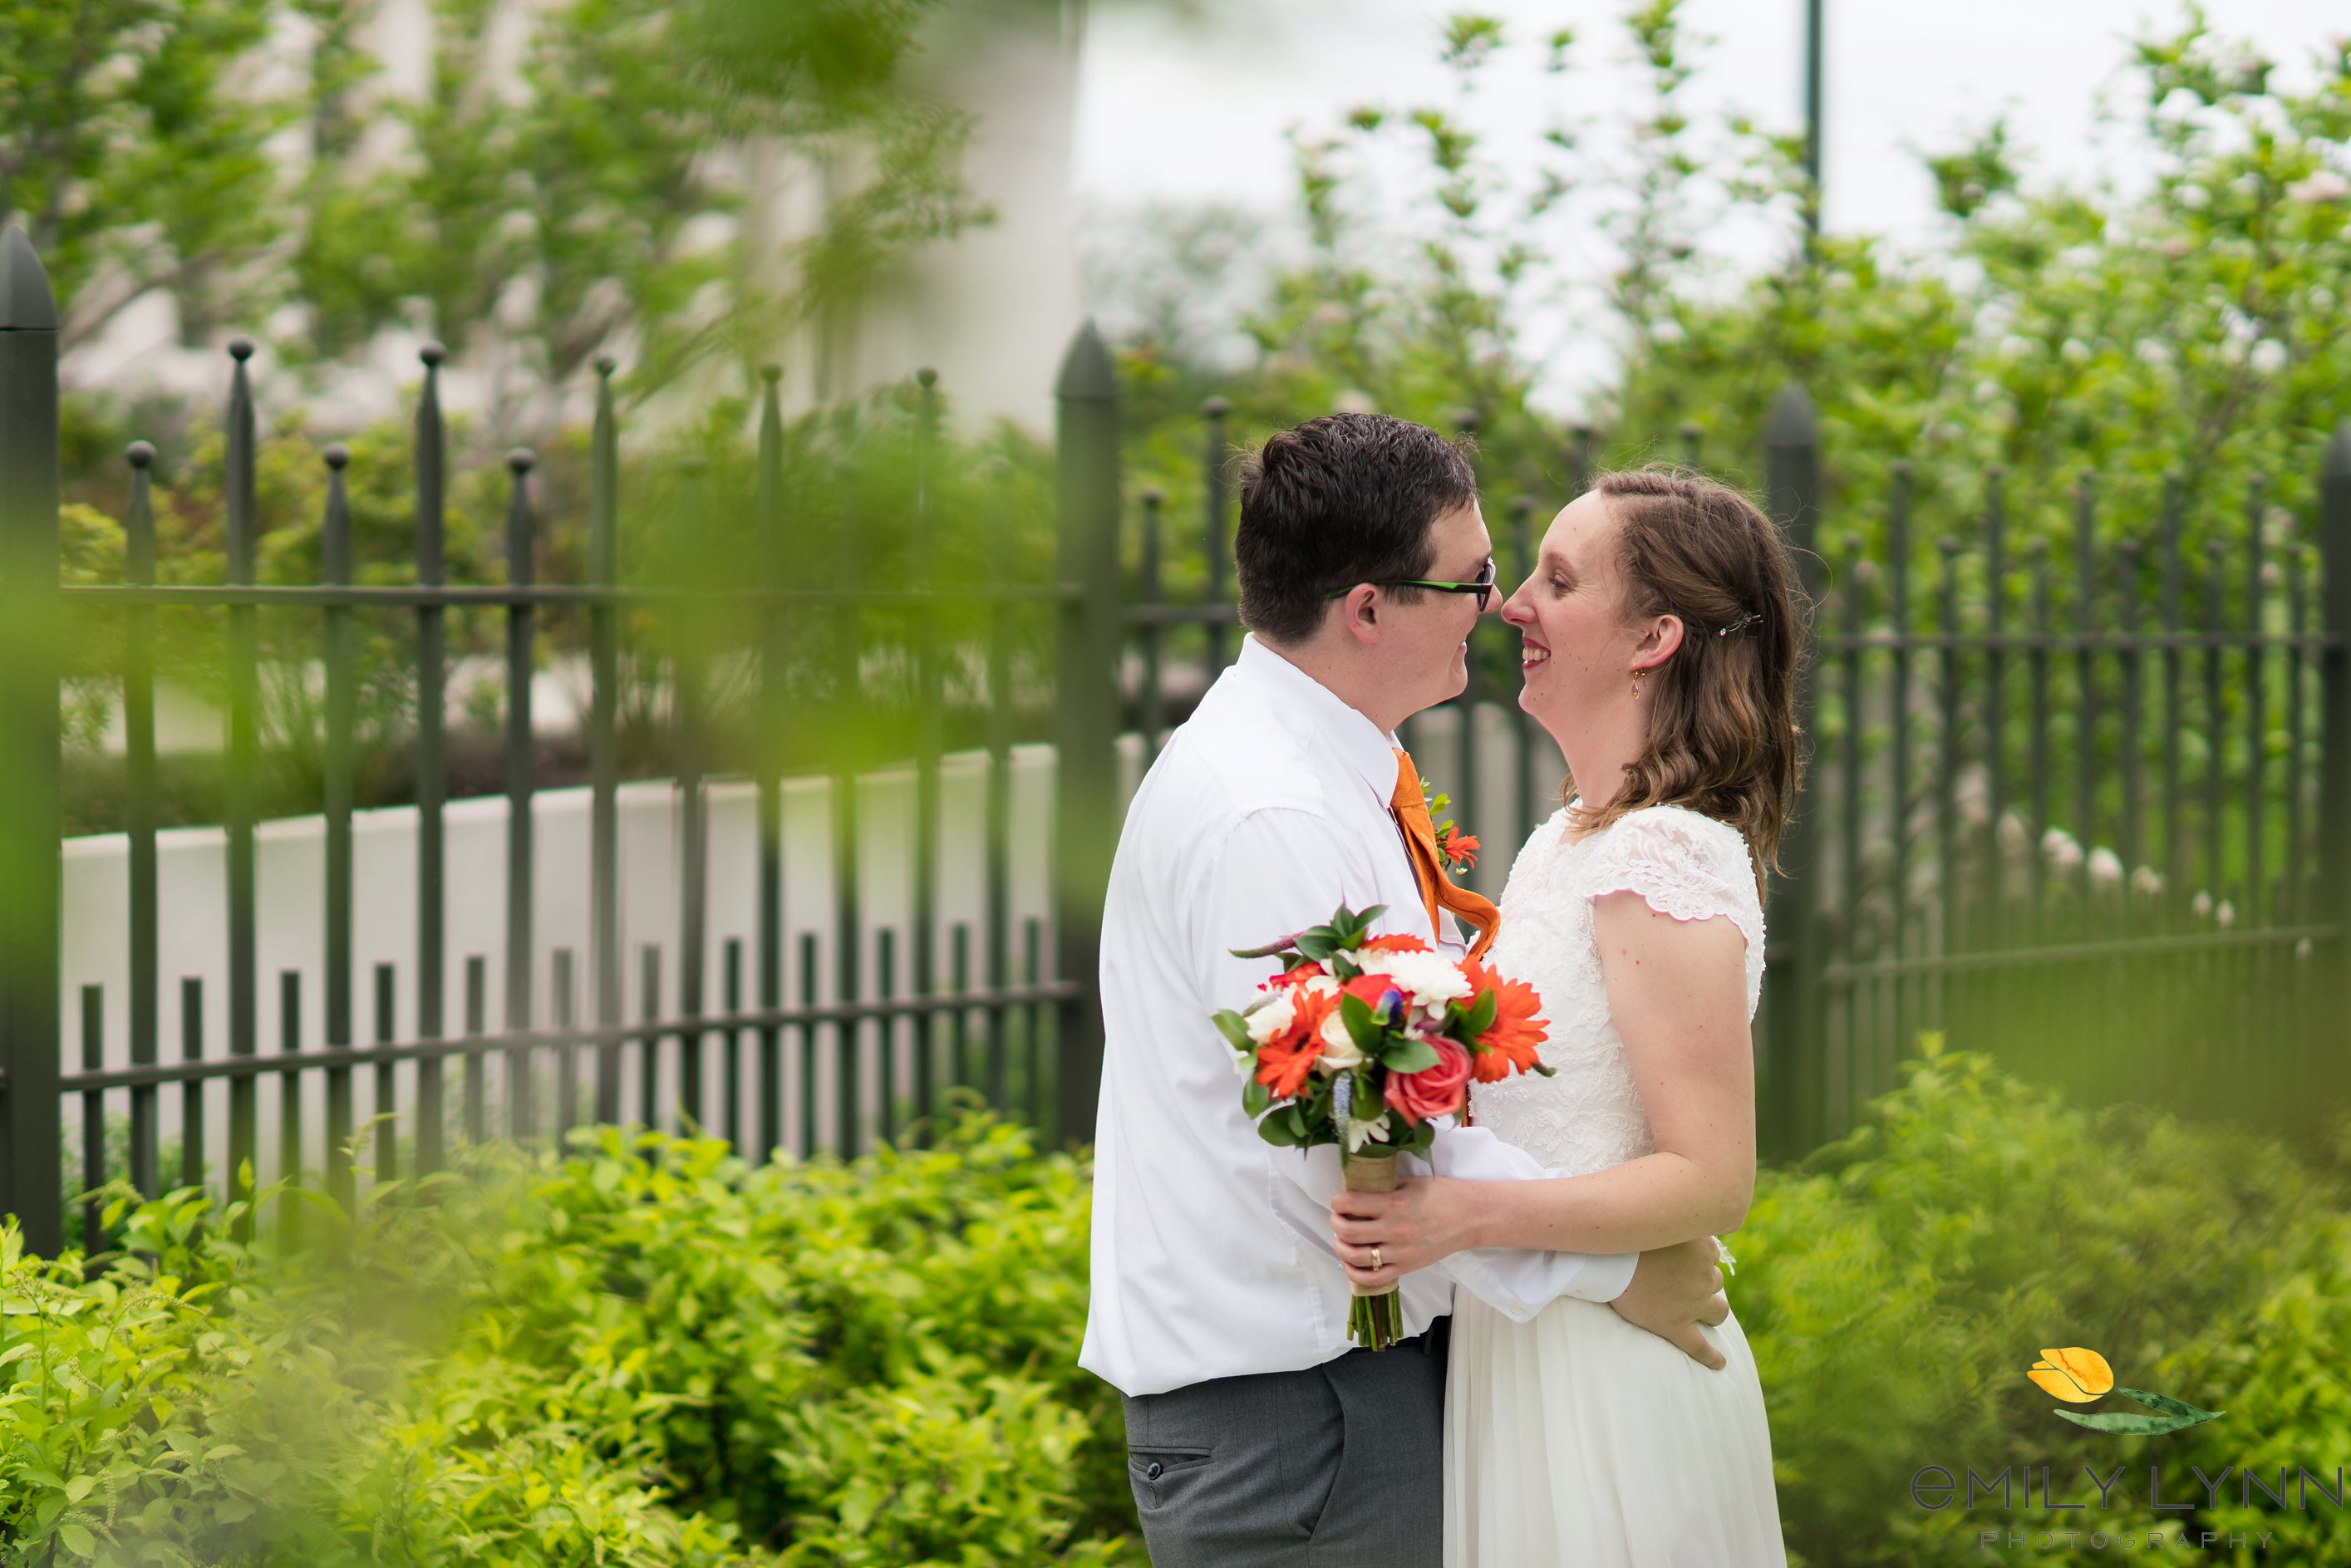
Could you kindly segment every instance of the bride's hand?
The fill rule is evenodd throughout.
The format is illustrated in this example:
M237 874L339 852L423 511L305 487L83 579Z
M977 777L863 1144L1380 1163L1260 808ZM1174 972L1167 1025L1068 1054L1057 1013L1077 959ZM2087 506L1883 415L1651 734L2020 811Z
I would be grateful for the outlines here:
M1404 1177L1392 1193L1340 1192L1332 1199L1332 1224L1338 1255L1351 1281L1361 1287L1388 1289L1405 1274L1431 1266L1455 1252L1474 1247L1473 1218L1463 1190L1468 1184L1439 1177Z

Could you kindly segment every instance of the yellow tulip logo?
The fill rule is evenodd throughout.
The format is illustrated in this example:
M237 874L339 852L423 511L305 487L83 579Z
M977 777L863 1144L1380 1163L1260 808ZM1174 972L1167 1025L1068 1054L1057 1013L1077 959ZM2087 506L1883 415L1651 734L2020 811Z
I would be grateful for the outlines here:
M2082 1346L2046 1350L2026 1375L2043 1391L2072 1403L2089 1403L2110 1392L2118 1393L2158 1413L2152 1416L2126 1413L2082 1414L2060 1408L2055 1414L2084 1427L2117 1435L2147 1436L2172 1432L2209 1421L2226 1412L2202 1409L2166 1396L2116 1385L2111 1367L2100 1353Z

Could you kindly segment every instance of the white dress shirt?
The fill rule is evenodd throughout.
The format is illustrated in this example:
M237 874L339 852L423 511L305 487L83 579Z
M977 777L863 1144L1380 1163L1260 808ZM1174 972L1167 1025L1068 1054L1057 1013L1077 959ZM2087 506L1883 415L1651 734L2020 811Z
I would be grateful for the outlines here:
M1217 1377L1309 1369L1346 1352L1350 1288L1337 1258L1327 1204L1342 1185L1337 1150L1278 1148L1264 1142L1243 1110L1236 1054L1209 1020L1215 1009L1245 1006L1272 972L1271 961L1229 956L1327 920L1337 906L1386 905L1377 930L1417 935L1458 954L1462 940L1448 911L1433 933L1389 802L1397 777L1393 737L1253 636L1149 769L1127 813L1107 890L1100 975L1106 1038L1095 1149L1090 1309L1080 1364L1132 1396L1157 1393ZM1455 1281L1519 1322L1562 1295L1612 1301L1629 1284L1637 1259L1498 1249L1459 1254L1401 1281L1405 1334L1417 1334L1450 1308ZM1430 1156L1437 1174L1482 1179L1541 1177L1552 1173L1487 1132L1441 1124Z

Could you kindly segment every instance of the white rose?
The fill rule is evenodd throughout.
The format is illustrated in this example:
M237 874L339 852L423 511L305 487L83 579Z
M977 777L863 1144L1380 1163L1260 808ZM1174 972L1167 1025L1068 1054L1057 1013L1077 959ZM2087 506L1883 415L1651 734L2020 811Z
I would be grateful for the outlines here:
M1289 990L1284 988L1276 992L1265 1002L1247 1016L1247 1029L1250 1039L1261 1047L1288 1030L1294 1019L1296 1007Z
M1339 1014L1334 1010L1323 1022L1319 1031L1324 1049L1315 1065L1328 1076L1362 1065L1365 1058L1348 1032Z

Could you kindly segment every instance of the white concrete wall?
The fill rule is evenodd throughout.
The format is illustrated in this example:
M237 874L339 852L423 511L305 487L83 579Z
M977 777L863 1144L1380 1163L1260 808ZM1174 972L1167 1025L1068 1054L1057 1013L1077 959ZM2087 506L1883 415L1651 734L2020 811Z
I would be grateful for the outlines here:
M225 833L214 827L166 831L159 841L159 1056L181 1058L183 978L203 979L204 1056L227 1057ZM259 1053L276 1055L281 1041L280 972L300 972L302 1047L324 1049L323 820L316 816L262 823L256 836ZM68 840L65 847L61 1053L68 1072L81 1065L81 988L104 988L104 1065L129 1065L128 865L124 834ZM354 826L353 1028L360 1042L373 1039L375 965L395 966L395 1039L415 1040L416 812L407 806L358 813ZM446 818L445 1031L463 1031L467 956L486 959L486 1021L495 1032L505 1019L506 802L502 798L452 801ZM662 1005L674 1011L679 993L678 795L669 781L640 781L620 790L620 915L624 1018L641 1016L641 948L660 946ZM592 1019L588 789L570 788L536 797L532 1017L543 1026L558 1016L550 988L558 948L573 953L573 1018ZM895 928L900 994L911 988L912 770L865 776L857 789L865 992L872 995L879 930ZM745 1006L757 1005L757 791L744 779L710 786L705 1010L722 1006L725 943L741 940ZM820 778L787 780L783 804L785 999L799 998L801 933L818 936L817 996L831 1000L836 970L830 782ZM984 755L957 754L943 763L938 965L945 984L954 924L971 923L974 973L984 960ZM1022 922L1050 919L1045 850L1050 831L1051 751L1017 747L1012 767L1011 952L1018 979ZM259 1179L274 1180L280 1169L279 1079L259 1079ZM315 1171L325 1162L323 1072L304 1074L304 1165ZM226 1155L227 1082L205 1084L206 1149L217 1180ZM820 1137L833 1140L837 1052L820 1033ZM704 1051L706 1124L722 1127L721 1043L713 1036ZM400 1138L413 1139L416 1066L400 1063L394 1082ZM622 1050L622 1116L641 1119L638 1047ZM489 1132L506 1130L504 1058L488 1058ZM375 1113L372 1065L353 1071L354 1124ZM162 1138L179 1135L182 1092L171 1084L157 1092ZM797 1056L785 1049L784 1127L799 1127ZM551 1052L536 1064L542 1129L550 1122L555 1068ZM875 1108L879 1036L869 1029L862 1073L869 1117ZM454 1058L444 1075L453 1133L462 1106L462 1070ZM675 1045L664 1045L663 1120L675 1097ZM896 1040L901 1093L913 1086L909 1030ZM757 1099L747 1036L743 1085L747 1136ZM78 1096L67 1103L66 1146L80 1150ZM592 1113L592 1052L581 1051L581 1105ZM128 1113L129 1091L108 1092L109 1113Z

